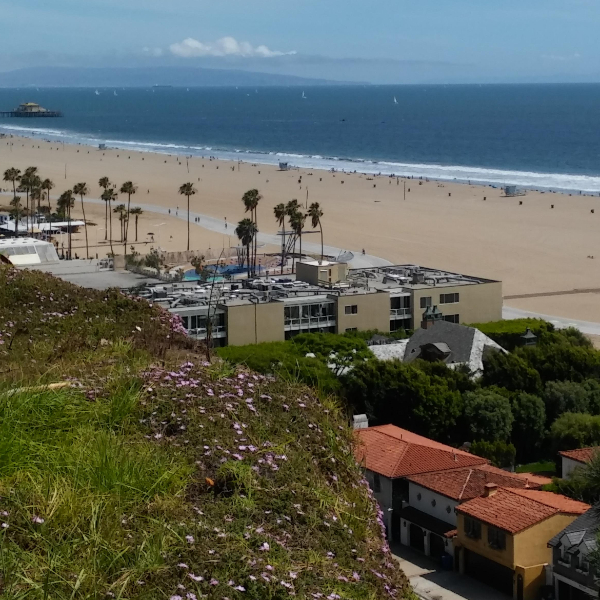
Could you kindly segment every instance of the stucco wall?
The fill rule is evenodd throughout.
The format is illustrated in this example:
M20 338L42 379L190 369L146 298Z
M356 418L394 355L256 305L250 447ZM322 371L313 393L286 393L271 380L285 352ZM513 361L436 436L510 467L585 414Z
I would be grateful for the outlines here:
M412 300L414 320L414 328L420 327L423 313L425 309L420 307L420 298L430 296L432 300L432 305L436 305L443 315L460 315L460 324L479 323L502 320L502 282L491 282L489 283L430 288L414 290ZM459 302L451 304L440 304L440 294L459 293Z
M358 330L372 330L376 329L382 332L389 332L390 328L390 295L386 292L377 292L373 293L341 296L337 299L337 333L344 333L347 329L354 328ZM357 314L345 314L345 306L357 305Z
M582 463L571 459L567 457L562 456L562 478L568 478L572 472L577 468L583 466Z
M442 495L422 487L409 481L409 505L423 512L450 524L455 526L457 522L457 516L454 510L459 503ZM421 500L418 499L418 494L421 494ZM435 506L432 505L432 501L435 501ZM448 513L448 507L451 509Z
M284 341L285 337L284 326L284 303L272 302L271 303L230 306L225 307L226 313L227 339L228 345L243 345L276 341Z

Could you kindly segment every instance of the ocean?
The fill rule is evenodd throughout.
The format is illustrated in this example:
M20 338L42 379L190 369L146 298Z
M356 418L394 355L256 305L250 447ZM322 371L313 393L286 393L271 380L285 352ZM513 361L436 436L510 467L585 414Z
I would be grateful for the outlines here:
M100 144L126 149L185 155L213 156L224 159L271 164L286 161L295 166L316 169L332 169L498 185L514 184L528 188L600 193L600 84L562 85L462 85L372 86L288 88L276 87L247 88L49 89L0 89L0 110L10 110L27 100L64 113L62 119L0 119L0 133L41 137L67 143Z

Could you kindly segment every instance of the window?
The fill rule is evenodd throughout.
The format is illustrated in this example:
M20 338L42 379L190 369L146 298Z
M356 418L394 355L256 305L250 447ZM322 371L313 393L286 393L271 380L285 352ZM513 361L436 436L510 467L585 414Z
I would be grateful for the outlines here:
M378 473L374 473L373 484L373 490L375 493L379 493L381 491L381 487L380 476Z
M443 317L445 322L446 321L452 323L454 323L459 324L460 320L460 315L458 314L454 314L456 315L446 315Z
M417 500L420 501L422 497L421 493L418 493L417 496Z
M436 500L434 499L432 499L431 502L432 507L435 507L436 505Z
M584 555L580 555L579 558L579 569L584 573L588 573L589 571L589 563L587 559Z
M449 515L451 512L451 507L449 504L446 508L446 511Z
M495 527L488 526L488 542L491 547L497 550L504 550L506 547L506 536L505 532Z
M464 521L464 527L466 536L472 539L481 539L481 523L471 517L465 516Z
M346 306L345 307L345 313L346 315L353 314L357 314L358 310L358 306L356 305L348 305Z
M459 301L459 293L449 293L447 294L440 294L440 304L449 304L458 303Z
M432 297L421 297L420 300L420 308L424 308L431 307L432 305Z

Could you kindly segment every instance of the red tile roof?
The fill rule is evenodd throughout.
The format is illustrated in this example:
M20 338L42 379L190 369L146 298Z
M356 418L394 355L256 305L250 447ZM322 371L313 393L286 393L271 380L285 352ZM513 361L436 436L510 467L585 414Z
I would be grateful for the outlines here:
M479 497L468 501L458 506L456 511L470 516L504 530L510 533L515 534L556 514L582 515L591 507L589 505L573 500L561 495L543 491L511 488L499 488L496 492L488 497Z
M560 455L570 459L584 464L589 462L595 453L600 450L600 447L589 447L585 448L567 451L563 451L559 452Z
M386 425L355 430L357 442L355 449L355 455L358 462L369 470L390 478L398 478L417 474L482 464L486 464L488 460L437 442L392 425Z
M514 474L486 464L471 467L413 475L408 480L421 486L458 501L465 501L482 495L487 483L494 483L499 486L519 488L536 487L540 485Z

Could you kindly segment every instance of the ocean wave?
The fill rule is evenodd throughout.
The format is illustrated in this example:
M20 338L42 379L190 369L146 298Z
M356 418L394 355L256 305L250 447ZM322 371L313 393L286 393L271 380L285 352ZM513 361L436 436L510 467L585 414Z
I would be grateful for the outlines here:
M311 170L334 170L342 172L356 172L371 175L423 178L442 181L453 181L498 187L508 185L516 185L524 188L567 192L600 193L600 177L584 175L524 171L454 165L376 161L368 158L303 154L291 152L224 148L176 143L99 138L95 136L65 130L2 124L0 130L6 133L27 137L50 139L59 142L95 145L102 143L117 149L165 154L183 154L197 156L209 153L219 159L237 161L244 155L244 160L252 163L275 165L286 159L295 166Z

